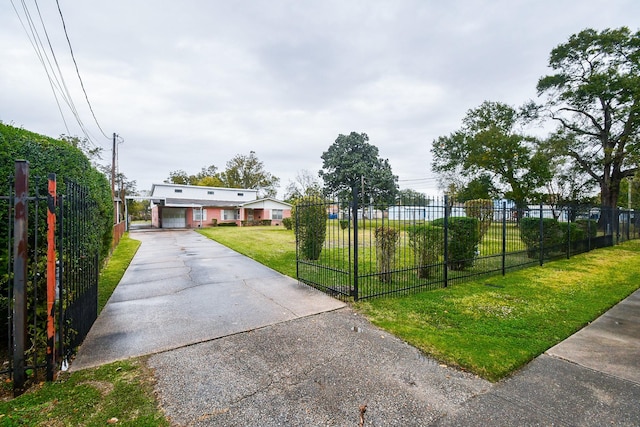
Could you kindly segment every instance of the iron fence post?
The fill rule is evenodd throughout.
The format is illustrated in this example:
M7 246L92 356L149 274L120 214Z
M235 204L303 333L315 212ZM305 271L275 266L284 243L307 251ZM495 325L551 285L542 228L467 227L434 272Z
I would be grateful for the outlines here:
M64 230L65 226L64 221L64 211L65 205L64 200L64 196L60 195L58 202L59 209L58 224L58 253L59 255L57 263L57 282L58 290L57 294L58 308L58 327L57 340L58 344L57 355L62 361L64 352L64 335L65 331L64 324L64 257Z
M14 255L13 274L13 368L13 391L15 396L19 395L24 387L25 379L25 353L27 337L27 302L26 297L28 241L28 189L29 165L27 161L17 160L15 164L15 181L14 218L14 240L13 251Z
M541 202L539 205L539 243L540 249L539 258L540 256L539 263L541 267L543 264L544 253L543 240L544 235L543 216L543 206Z
M448 287L448 231L449 209L449 198L447 194L444 197L444 237L443 235L444 243L444 248L443 252L444 264L443 269L444 267L443 281L444 279L444 288Z
M357 186L355 183L352 188L354 227L354 234L353 269L353 288L352 295L355 301L358 301L359 293L358 284L359 286L359 268L358 249L359 245L358 238L358 193Z
M571 249L571 207L567 207L567 240L566 255L567 259L570 259Z
M617 207L613 209L613 216L615 219L615 226L616 240L615 245L619 244L620 240L620 211Z
M506 272L506 238L507 234L506 229L507 222L506 221L506 202L503 202L502 213L502 275L505 276Z

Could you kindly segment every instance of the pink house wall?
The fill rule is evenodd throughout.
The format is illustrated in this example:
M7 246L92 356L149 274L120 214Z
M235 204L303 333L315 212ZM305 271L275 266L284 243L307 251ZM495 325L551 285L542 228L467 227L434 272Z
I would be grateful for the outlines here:
M201 224L200 220L194 221L193 216L194 209L200 209L187 207L185 212L186 218L186 227L189 228L209 227L213 225L213 220L215 219L217 223L226 222L236 222L237 226L241 226L243 221L248 218L245 209L240 208L240 218L236 220L223 220L223 212L224 208L214 207L203 208L203 211L206 211L206 220L203 220ZM271 210L267 209L254 209L254 220L259 220L268 219L271 215ZM160 213L157 205L152 208L152 226L158 228L160 227ZM283 219L291 217L291 209L283 209ZM282 220L272 220L272 225L282 225Z

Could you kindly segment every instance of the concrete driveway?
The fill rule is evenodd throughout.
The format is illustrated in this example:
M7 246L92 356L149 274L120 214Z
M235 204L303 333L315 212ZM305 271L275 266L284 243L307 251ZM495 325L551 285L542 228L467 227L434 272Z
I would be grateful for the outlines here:
M71 369L78 370L132 357L152 354L185 346L343 307L343 303L276 272L193 231L156 231L135 232L133 238L143 241L130 266L80 348Z

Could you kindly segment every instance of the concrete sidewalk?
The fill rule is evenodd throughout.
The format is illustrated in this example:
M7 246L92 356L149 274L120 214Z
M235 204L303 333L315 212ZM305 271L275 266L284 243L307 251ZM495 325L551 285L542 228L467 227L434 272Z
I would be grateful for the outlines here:
M535 426L544 425L595 426L609 425L640 426L640 290L575 335L546 352L510 378L495 384L438 363L395 337L375 327L347 306L281 275L191 231L134 234L144 243L82 347L71 368L79 369L142 354L151 354L148 364L155 370L158 397L165 412L175 425L204 426L358 426L361 405L367 405L364 426Z

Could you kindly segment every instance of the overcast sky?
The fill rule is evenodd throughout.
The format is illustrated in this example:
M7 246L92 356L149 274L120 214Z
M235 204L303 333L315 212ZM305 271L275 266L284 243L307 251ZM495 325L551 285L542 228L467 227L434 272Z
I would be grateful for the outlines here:
M322 165L321 156L340 134L365 131L398 176L400 187L439 195L436 177L430 172L432 140L457 130L465 113L488 99L518 106L537 97L535 89L538 78L550 72L547 67L550 50L584 28L604 29L627 26L634 31L640 29L640 0L527 1L509 0L418 0L352 1L348 0L172 1L59 1L80 75L103 136L89 110L72 61L55 1L0 1L0 121L56 138L62 134L85 135L57 89L61 113L45 70L32 44L33 39L22 3L26 5L51 63L55 65L38 13L37 4L59 66L79 116L94 143L104 148L105 163L111 156L111 135L115 132L125 140L119 147L119 169L130 179L137 181L138 190L148 190L168 177L170 171L182 169L191 175L212 164L223 170L228 159L254 150L269 172L281 179L279 197L299 170L309 170L315 175Z

